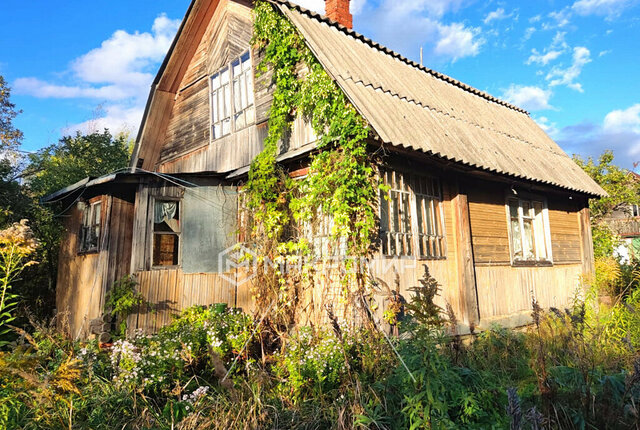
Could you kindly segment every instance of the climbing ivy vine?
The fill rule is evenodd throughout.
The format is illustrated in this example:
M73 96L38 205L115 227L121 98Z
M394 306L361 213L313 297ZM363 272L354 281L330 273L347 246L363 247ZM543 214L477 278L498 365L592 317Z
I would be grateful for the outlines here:
M333 241L346 244L350 256L364 257L369 253L377 223L376 208L378 189L375 161L367 150L368 125L348 101L343 93L313 55L292 23L274 9L272 4L259 0L254 7L254 35L252 44L263 52L264 58L258 67L260 72L272 71L275 87L264 149L252 163L246 189L249 203L255 222L252 234L263 237L263 253L277 258L289 252L309 252L304 237L293 243L285 234L287 225L313 222L318 215L333 219L331 235ZM307 177L300 181L292 181L277 161L280 141L285 139L297 115L301 115L310 122L318 139L317 152L312 156ZM279 279L281 287L287 284L287 279Z

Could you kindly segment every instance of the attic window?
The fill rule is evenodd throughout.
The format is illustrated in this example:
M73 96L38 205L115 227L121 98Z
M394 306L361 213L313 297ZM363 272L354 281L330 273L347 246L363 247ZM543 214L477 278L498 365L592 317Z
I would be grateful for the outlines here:
M250 125L255 122L254 92L253 83L253 73L250 52L247 51L211 77L211 109L212 139L217 139Z
M97 201L89 204L86 204L83 210L81 232L80 230L79 251L82 252L87 252L98 251L99 245L101 222L101 201Z

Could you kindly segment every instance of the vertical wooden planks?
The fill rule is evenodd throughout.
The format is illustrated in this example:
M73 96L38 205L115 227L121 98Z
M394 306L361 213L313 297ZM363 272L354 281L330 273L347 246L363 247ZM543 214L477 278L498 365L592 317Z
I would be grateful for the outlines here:
M472 241L468 199L467 194L461 189L459 184L452 187L458 193L453 193L452 202L452 211L453 221L456 231L456 243L458 254L458 274L460 293L460 301L464 308L463 318L466 323L470 325L477 325L480 317L478 309L478 303Z

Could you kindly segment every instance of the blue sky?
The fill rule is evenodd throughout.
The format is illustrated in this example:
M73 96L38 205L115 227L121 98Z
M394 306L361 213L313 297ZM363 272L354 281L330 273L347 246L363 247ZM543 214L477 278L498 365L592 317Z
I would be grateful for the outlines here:
M415 60L419 59L420 46L424 49L425 65L529 110L533 118L570 154L597 155L605 149L614 149L618 163L630 168L640 157L640 0L543 0L522 2L485 0L352 0L355 30ZM3 0L4 21L0 31L0 72L13 88L13 100L23 112L15 123L25 134L23 149L34 150L55 142L64 134L107 126L114 130L136 132L153 77L188 6L188 0L85 1ZM322 12L324 3L320 0L298 0L304 6Z

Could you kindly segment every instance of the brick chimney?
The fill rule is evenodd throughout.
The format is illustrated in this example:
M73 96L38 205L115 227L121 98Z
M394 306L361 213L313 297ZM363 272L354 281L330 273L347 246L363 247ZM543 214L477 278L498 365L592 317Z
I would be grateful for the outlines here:
M349 10L350 0L325 0L325 9L327 17L332 20L337 22L342 25L350 29L353 29L352 15Z

